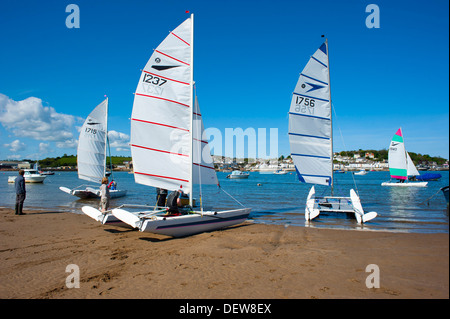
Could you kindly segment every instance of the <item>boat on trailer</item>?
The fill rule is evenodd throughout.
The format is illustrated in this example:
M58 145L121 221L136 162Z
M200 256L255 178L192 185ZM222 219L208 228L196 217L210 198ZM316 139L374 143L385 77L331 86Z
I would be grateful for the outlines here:
M358 194L351 188L349 197L339 197L333 196L333 187L334 181L333 164L332 122L329 63L328 41L326 40L310 58L300 75L292 97L289 113L289 137L291 152L299 181L305 183L331 186L332 196L316 197L314 185L310 189L307 197L305 211L305 219L309 221L326 212L353 213L358 223L364 223L378 216L376 212L364 213Z
M244 222L250 214L250 209L246 207L222 211L203 210L200 194L200 210L193 210L193 184L214 184L219 186L208 143L204 137L202 116L194 90L193 71L193 14L165 38L153 53L142 72L135 94L131 119L131 138L130 142L136 183L172 191L181 190L189 196L189 207L179 209L181 214L177 216L171 215L165 210L157 209L150 211L133 212L124 208L112 208L112 215L123 222L143 232L148 232L175 237L181 237L219 229Z

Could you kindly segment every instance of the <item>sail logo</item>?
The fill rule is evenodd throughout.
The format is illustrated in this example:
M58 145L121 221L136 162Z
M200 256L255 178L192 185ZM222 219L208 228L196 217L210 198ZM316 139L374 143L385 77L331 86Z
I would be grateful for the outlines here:
M324 88L326 86L314 84L312 83L306 82L301 86L304 90L306 87L305 83L309 85L310 86L312 87L307 91L306 92L306 93L320 89Z
M98 122L91 122L94 120L91 119L90 118L86 124L89 125L97 125L101 123Z
M157 58L156 56L155 61L156 64L151 66L151 68L158 70L158 71L162 71L178 67L182 66L180 65L156 65L158 64L162 61L161 60L158 56Z

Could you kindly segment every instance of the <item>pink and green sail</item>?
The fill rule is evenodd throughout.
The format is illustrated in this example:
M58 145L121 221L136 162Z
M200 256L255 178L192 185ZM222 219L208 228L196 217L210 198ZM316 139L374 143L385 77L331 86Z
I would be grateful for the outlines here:
M407 160L402 131L400 127L393 137L390 144L388 155L388 159L390 174L392 178L403 180L407 180Z

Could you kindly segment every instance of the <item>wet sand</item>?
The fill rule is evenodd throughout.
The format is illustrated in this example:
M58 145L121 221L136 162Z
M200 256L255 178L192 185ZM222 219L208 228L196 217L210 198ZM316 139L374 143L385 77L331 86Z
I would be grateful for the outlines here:
M229 298L311 299L348 298L376 299L383 298L449 298L449 234L411 234L288 227L247 223L223 230L178 239L111 226L104 226L84 215L57 211L30 211L25 208L26 216L15 216L11 209L0 208L0 299L32 298L186 298L190 299ZM65 268L72 264L79 266L80 288L67 288L66 278L74 274ZM371 270L366 273L366 267L372 264L378 265L380 288L367 288L365 279L376 274Z

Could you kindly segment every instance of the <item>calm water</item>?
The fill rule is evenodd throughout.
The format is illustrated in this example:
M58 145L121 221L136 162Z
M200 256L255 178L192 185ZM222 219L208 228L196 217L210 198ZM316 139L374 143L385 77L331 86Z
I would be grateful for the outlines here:
M441 181L430 181L427 188L406 188L382 187L381 182L389 180L389 172L371 172L363 176L354 176L350 173L336 174L335 196L349 196L349 189L354 187L354 178L365 210L378 212L377 218L362 226L358 225L354 218L350 218L343 214L333 214L323 215L308 224L304 218L305 200L311 185L298 183L295 174L277 175L252 172L249 178L244 180L226 180L227 173L218 173L219 181L223 189L244 205L252 209L251 217L255 222L271 224L291 225L324 228L356 229L403 232L438 233L448 233L449 217L445 200L440 188L449 184L449 171L438 172L442 175ZM60 185L73 188L87 183L78 179L76 172L58 172L54 175L48 176L43 184L27 184L27 196L24 209L42 209L70 211L80 213L80 208L85 205L97 206L98 200L80 200L59 190ZM156 200L155 189L151 187L135 184L133 175L126 172L115 172L114 176L119 189L128 189L128 196L111 200L111 206L115 207L125 203L130 204L145 204L154 205ZM204 207L212 207L216 210L241 207L237 202L213 185L202 186ZM15 199L14 185L7 182L8 176L17 174L17 172L0 172L0 207L14 207ZM328 187L316 186L316 195L329 195ZM434 195L433 199L427 200Z

